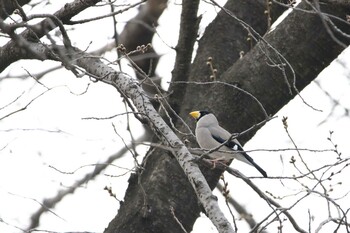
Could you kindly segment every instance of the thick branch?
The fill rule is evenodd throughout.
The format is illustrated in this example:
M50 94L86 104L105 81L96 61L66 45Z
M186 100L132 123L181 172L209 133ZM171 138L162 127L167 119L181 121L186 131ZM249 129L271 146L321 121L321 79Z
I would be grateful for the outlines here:
M16 10L18 8L16 4L15 5L15 1L11 0L0 0L0 18L5 19L9 16L7 15L11 15L15 9ZM22 6L30 2L30 0L17 0L17 1L20 6Z
M188 0L183 2L181 17L181 21L180 28L178 44L177 43L176 50L177 54L173 71L172 72L172 81L187 81L189 76L191 66L191 62L194 44L197 37L199 24L201 19L197 15L199 4L199 0ZM185 89L180 86L175 86L171 85L169 89L170 92L175 92L177 97L176 98L172 98L170 103L175 112L178 112L182 103ZM174 118L174 122L178 119Z
M219 208L217 201L213 197L209 186L197 165L193 162L193 157L187 148L159 115L157 111L153 107L150 101L136 82L124 74L115 72L113 69L103 64L100 60L89 58L82 58L77 60L77 64L81 67L86 69L90 73L98 77L102 77L102 81L115 87L131 99L139 112L147 117L145 120L149 123L148 124L163 142L166 145L173 148L173 154L182 168L196 193L208 216L220 233L221 232L233 232L233 229Z
M134 18L128 21L118 39L118 43L124 45L128 52L137 50L137 48L143 45L152 44L152 40L155 33L155 28L158 24L158 20L167 6L167 0L148 0L146 3L140 6L138 13ZM157 67L159 59L159 56L151 45L145 52L141 50L137 53L133 53L130 57L133 61L143 72L149 76L152 80L146 78L145 75L136 72L136 76L139 80L143 80L142 84L142 88L151 96L158 94L158 90L161 89L160 84L162 79L155 77L155 71Z
M18 44L18 41L14 40L10 40L7 44L0 48L0 73L11 64L16 61L20 59L25 55L26 51L24 51L23 44ZM68 3L62 8L53 15L64 23L72 18L82 11L92 6L101 1L102 0L85 0L83 1L79 0L75 0L74 2ZM35 25L31 26L31 27L20 34L18 37L24 39L22 40L36 41L50 31L58 26L52 20L48 18Z
M186 147L160 116L151 103L147 96L136 81L124 73L118 72L106 65L99 59L90 57L81 51L76 51L76 54L71 54L72 58L78 66L86 70L89 75L105 83L113 86L125 96L131 99L137 109L139 114L143 117L143 122L148 124L153 131L166 146L172 148L172 153L175 157L182 168L192 186L207 214L210 219L217 228L219 232L234 232L232 227L219 208L216 198L213 198L209 185L195 162L193 162L193 157ZM32 43L32 49L38 54L49 59L57 60L57 56L52 56L52 51L47 50L48 47L40 44ZM113 228L106 228L106 232L114 232L117 230ZM55 50L62 49L67 52L64 48L56 47Z
M221 82L225 82L236 86L248 92L261 102L269 115L274 114L298 94L294 89L291 95L289 90L295 85L299 92L305 87L345 49L332 40L318 15L314 13L309 13L300 10L311 10L307 3L302 2L297 9L292 11L282 23L269 33L247 54L236 62L218 78ZM194 74L189 77L198 84L188 84L185 98L186 100L180 115L185 116L195 105L197 109L210 108L218 117L226 128L231 132L239 132L264 119L264 114L255 100L248 95L232 87L213 82L211 85L201 85L201 82L210 81L206 76ZM338 17L345 17L349 12L350 7L345 8L341 5L331 4L323 0L322 11ZM333 20L336 25L345 32L349 32L350 27L344 23L337 20ZM196 62L192 66L195 71L203 70L203 64ZM255 133L253 132L240 138L241 143L247 141ZM349 44L345 38L338 35L343 42ZM205 47L210 46L210 42L201 46ZM205 58L197 58L202 60Z

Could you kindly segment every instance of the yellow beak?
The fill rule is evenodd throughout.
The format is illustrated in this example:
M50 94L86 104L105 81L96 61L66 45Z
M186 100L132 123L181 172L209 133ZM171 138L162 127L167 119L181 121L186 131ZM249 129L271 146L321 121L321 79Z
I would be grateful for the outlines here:
M189 113L194 119L198 119L200 116L200 111L194 111Z

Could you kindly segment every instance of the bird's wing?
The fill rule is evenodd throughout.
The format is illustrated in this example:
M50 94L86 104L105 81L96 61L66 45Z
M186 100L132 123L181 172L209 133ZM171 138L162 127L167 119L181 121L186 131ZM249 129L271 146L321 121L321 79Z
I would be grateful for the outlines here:
M257 165L251 157L245 152L244 151L242 147L239 143L239 142L235 140L231 140L227 141L228 137L227 139L224 139L219 136L212 133L211 135L213 139L217 141L218 143L223 144L223 142L225 146L228 147L233 150L238 152L252 165L265 177L267 177L267 173L258 165Z

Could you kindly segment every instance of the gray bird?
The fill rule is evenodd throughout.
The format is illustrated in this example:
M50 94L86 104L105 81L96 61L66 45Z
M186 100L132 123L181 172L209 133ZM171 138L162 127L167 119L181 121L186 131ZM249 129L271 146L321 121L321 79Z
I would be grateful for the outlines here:
M189 114L197 121L195 133L196 135L196 139L200 147L207 150L213 149L224 143L224 145L217 151L212 152L209 156L216 160L221 160L228 161L232 159L237 159L248 164L254 166L264 177L268 177L266 173L261 167L257 165L254 161L247 153L243 151L241 144L235 139L227 141L231 136L229 132L220 126L217 119L214 114L207 111L194 111ZM237 153L231 153L219 152L222 151L237 151Z

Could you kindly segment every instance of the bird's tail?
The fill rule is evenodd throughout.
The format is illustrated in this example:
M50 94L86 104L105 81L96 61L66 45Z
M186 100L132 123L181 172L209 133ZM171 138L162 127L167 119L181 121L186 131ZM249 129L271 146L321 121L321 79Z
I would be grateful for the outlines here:
M248 161L249 161L249 163L257 169L265 178L267 177L267 173L258 165L254 162L254 160L246 153L244 152L240 154Z

